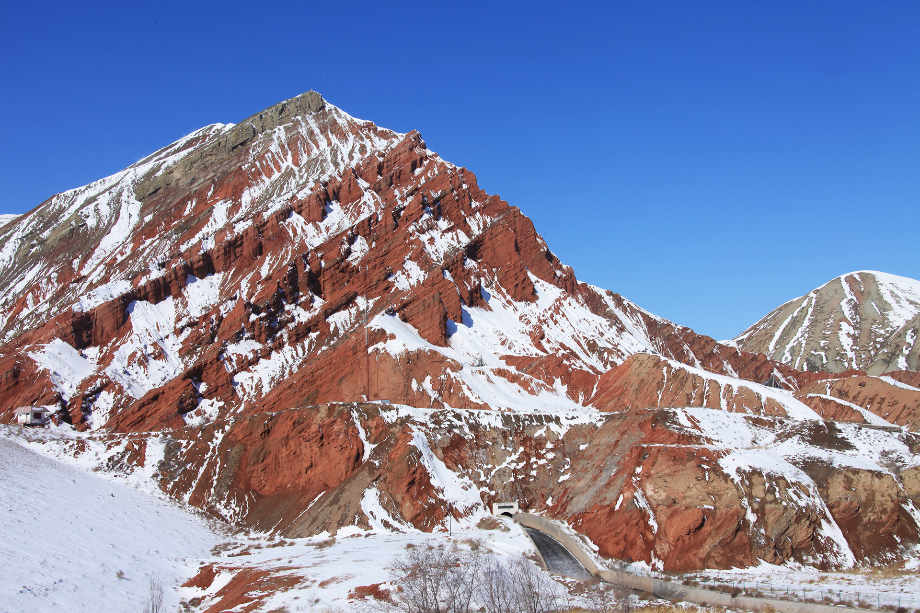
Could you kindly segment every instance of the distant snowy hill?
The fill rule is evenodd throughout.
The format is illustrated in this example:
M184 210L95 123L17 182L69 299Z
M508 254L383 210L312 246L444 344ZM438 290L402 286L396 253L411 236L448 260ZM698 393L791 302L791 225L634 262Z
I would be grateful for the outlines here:
M744 351L763 353L798 370L838 373L850 369L858 369L874 375L897 370L920 370L920 345L916 342L920 329L920 281L874 271L861 271L842 275L803 296L782 305L733 340Z

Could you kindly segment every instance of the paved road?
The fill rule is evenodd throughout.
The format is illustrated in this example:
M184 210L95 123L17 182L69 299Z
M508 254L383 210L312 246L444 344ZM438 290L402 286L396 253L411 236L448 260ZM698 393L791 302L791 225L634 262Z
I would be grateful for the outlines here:
M568 550L552 537L541 531L525 526L524 528L539 551L550 572L577 579L590 580L591 576L585 568Z

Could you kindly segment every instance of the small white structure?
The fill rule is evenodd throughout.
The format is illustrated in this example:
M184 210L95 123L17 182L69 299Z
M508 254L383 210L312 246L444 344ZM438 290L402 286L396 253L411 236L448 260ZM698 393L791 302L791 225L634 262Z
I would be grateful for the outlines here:
M503 515L512 516L515 514L519 513L519 507L517 502L499 502L493 503L492 507L493 515Z
M15 413L16 423L20 425L35 426L46 425L50 412L47 408L39 407L26 406L15 409Z

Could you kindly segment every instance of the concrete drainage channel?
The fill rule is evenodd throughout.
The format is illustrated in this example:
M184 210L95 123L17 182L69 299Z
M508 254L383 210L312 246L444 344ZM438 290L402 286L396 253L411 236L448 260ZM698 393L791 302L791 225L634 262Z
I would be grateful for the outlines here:
M600 570L578 542L553 522L542 517L525 513L518 513L513 516L514 521L522 525L534 543L549 570L565 576L581 579L597 578L602 581L642 592L648 592L662 598L689 602L700 605L713 605L757 611L763 611L769 607L778 612L791 613L865 613L866 609L810 603L804 603L768 598L741 596L734 597L729 594L636 575L620 571Z

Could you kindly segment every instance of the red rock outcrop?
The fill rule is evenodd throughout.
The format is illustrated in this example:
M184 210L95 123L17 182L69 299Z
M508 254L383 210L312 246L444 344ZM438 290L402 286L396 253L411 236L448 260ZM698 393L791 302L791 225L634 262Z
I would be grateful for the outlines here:
M755 415L788 416L789 401L765 388L737 379L715 374L650 354L636 354L601 376L589 401L591 405L603 411L623 411L635 408L662 407L705 407ZM861 423L866 421L859 412L847 413L838 412L834 418Z
M884 375L912 387L920 389L920 372L909 371L905 371L890 371Z
M229 581L213 594L208 602L208 606L203 613L218 613L230 610L246 613L260 610L271 595L302 585L306 578L293 571L298 569L281 566L270 569L259 569L248 567L228 565L215 566L207 565L202 567L196 575L183 584L183 587L193 587L206 590L210 588L217 574L233 574Z
M858 376L813 383L797 392L796 397L813 408L825 419L851 421L864 419L859 410L869 411L889 423L907 427L915 431L920 427L920 389L887 376L881 377ZM910 377L901 377L912 381Z

